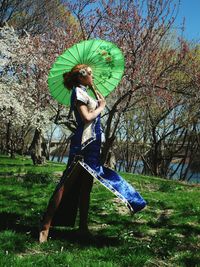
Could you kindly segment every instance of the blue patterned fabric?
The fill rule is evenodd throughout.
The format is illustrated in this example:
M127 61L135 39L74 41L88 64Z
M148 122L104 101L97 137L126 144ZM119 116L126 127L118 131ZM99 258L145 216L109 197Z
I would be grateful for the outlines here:
M87 144L81 145L81 140L83 132L84 124L78 111L75 106L75 101L78 99L80 102L81 100L77 98L77 92L75 87L72 92L71 99L71 107L74 112L75 117L78 125L75 133L71 139L69 157L67 167L61 180L57 186L55 192L62 186L67 176L70 172L72 167L72 163L76 155L80 155L83 157L84 161L80 163L85 170L93 177L98 180L101 184L114 193L117 197L123 201L132 212L136 212L142 210L146 206L146 202L139 193L135 190L133 186L128 183L117 173L113 170L100 164L101 135L100 114L93 122L92 128L93 130L93 140ZM66 213L66 201L68 206L69 210L74 210L74 215L71 215L72 218L64 221L59 220L59 223L54 217L54 225L73 225L75 220L76 215L76 211L78 204L78 196L80 189L80 184L78 178L68 193L68 199L64 201L65 205L61 203L62 211L56 213L61 215L64 210ZM73 203L70 204L70 195L76 196L76 199L73 198ZM85 87L81 86L81 89L87 92Z

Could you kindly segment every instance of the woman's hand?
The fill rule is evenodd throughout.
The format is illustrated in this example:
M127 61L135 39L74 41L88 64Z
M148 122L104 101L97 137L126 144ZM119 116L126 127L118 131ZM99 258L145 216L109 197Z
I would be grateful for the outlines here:
M103 110L105 108L106 104L106 103L105 99L100 99L98 100L99 104L99 108L100 106Z
M76 106L81 116L82 120L86 123L90 123L92 121L102 112L106 105L106 101L104 97L98 91L93 89L95 94L97 98L98 103L99 103L98 107L94 110L89 111L87 105L84 104L79 101L78 101Z
M87 105L84 104L78 101L77 105L76 106L81 117L84 123L89 123L93 121L101 112L103 110L102 105L97 107L95 110L90 110L89 112Z

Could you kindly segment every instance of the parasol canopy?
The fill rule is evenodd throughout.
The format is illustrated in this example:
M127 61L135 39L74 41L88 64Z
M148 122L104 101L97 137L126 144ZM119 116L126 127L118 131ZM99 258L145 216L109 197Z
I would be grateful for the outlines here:
M48 84L51 95L60 103L66 105L70 105L71 90L64 87L63 80L63 74L70 71L75 66L79 64L85 64L89 66L92 70L93 74L93 82L96 89L105 97L111 93L119 83L121 79L124 72L124 57L120 49L114 44L110 42L103 40L95 39L83 41L74 45L68 49L62 54L58 56L55 62L50 70L48 77ZM93 92L90 88L88 91L89 94L94 96Z

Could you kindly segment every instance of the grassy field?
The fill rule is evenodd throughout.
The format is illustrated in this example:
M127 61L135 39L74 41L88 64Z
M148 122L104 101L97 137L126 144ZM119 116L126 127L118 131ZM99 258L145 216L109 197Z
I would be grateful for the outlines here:
M95 238L88 241L80 238L74 229L58 227L51 228L49 242L42 244L38 244L38 226L40 217L45 208L59 178L58 173L64 169L65 165L61 164L49 163L45 166L39 167L34 167L29 159L18 157L14 160L1 155L0 163L0 266L8 267L51 266L69 266L76 267L89 266L103 266L107 267L116 266L189 266L200 266L200 187L153 177L142 176L125 173L121 173L142 195L148 201L148 205L144 210L133 215L108 191L96 182L95 182L91 196L91 202L89 218L89 226ZM25 181L22 174L32 175L45 172L55 175L50 183L37 183L33 180Z

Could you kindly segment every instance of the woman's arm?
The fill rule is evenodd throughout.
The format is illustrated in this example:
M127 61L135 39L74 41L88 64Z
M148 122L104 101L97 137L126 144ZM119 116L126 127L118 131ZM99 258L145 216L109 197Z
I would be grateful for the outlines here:
M76 106L78 111L79 112L82 119L84 123L88 123L94 120L103 110L105 108L106 102L103 96L101 95L99 95L99 100L98 98L99 105L95 110L89 111L87 105L79 101L78 100Z

